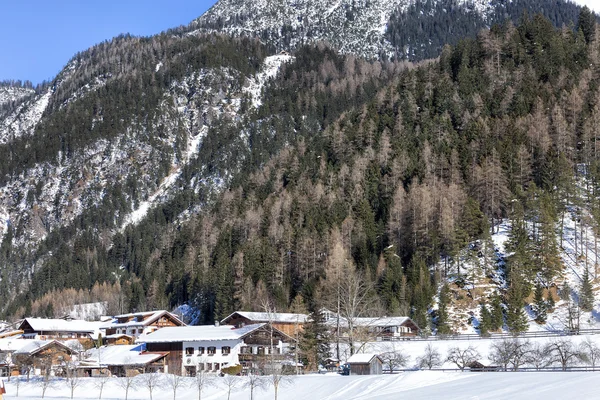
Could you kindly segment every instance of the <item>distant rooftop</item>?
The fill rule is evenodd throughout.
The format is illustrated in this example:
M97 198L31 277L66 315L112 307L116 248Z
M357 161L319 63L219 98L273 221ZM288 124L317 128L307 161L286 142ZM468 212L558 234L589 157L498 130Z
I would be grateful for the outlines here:
M226 324L229 319L236 315L238 315L248 319L254 322L262 322L266 323L269 322L292 323L305 323L308 319L308 315L304 314L290 313L274 313L260 312L240 311L236 311L225 318L220 322Z

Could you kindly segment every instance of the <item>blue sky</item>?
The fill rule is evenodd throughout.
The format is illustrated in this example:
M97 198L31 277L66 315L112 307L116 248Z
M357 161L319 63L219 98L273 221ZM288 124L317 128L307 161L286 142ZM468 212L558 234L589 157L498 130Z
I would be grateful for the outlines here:
M167 29L187 24L205 12L216 0L170 0L164 1L148 0L8 0L1 3L0 14L0 80L12 79L29 80L36 84L44 80L51 80L57 74L73 55L95 44L123 33L146 36L158 33Z

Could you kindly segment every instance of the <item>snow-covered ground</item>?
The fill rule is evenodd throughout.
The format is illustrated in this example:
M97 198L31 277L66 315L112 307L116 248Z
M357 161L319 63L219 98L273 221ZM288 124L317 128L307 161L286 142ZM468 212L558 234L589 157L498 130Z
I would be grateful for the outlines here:
M358 400L377 399L381 400L414 399L525 399L529 400L559 398L598 399L597 374L586 372L572 372L492 373L417 371L391 375L367 376L342 376L335 374L298 376L290 383L279 388L278 398L286 400L302 400L306 399L325 400ZM99 391L95 384L94 378L84 378L74 392L74 399L97 399ZM201 399L212 400L228 398L224 379L216 377L214 381L216 385L203 391ZM22 382L19 388L19 399L26 400L40 399L42 389L38 384ZM123 399L125 395L124 390L117 383L118 378L111 378L104 387L102 399ZM70 399L70 388L62 381L55 386L47 389L46 398L53 399ZM239 384L231 392L231 400L245 400L250 398L250 389L242 387L248 378L240 377ZM176 399L198 399L197 389L187 387L178 389ZM144 387L136 387L129 390L129 399L149 399L148 390ZM172 390L166 386L153 390L153 399L173 398ZM272 386L261 390L255 390L254 399L274 399L274 392ZM6 382L7 393L4 398L9 399L17 398L14 382ZM188 383L193 384L193 378L185 378Z

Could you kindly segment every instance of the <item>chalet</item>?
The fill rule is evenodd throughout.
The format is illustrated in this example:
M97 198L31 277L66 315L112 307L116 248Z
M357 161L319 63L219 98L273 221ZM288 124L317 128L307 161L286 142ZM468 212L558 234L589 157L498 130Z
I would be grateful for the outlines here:
M383 368L383 362L381 358L376 354L365 353L363 354L354 354L347 360L346 364L348 364L350 368L350 375L377 375L382 374Z
M268 362L270 367L280 369L284 360L288 357L289 344L294 340L275 328L264 323L247 325L237 328L231 325L208 326L192 326L172 328L165 328L148 335L139 338L138 343L145 342L147 351L152 352L168 352L167 365L164 372L183 373L189 376L193 376L199 371L219 372L223 368L238 365L242 365L244 372L266 371Z
M352 318L351 322L354 327L365 330L377 338L398 337L406 337L415 336L419 333L419 328L413 320L408 317L401 316L397 317L360 317ZM322 311L324 318L326 324L332 328L339 326L343 332L350 326L349 319L338 315L334 312L324 309Z
M355 318L355 326L364 327L368 329L368 331L380 337L417 336L419 329L415 322L410 317L380 317L378 318Z
M14 353L29 344L36 342L36 341L31 339L9 338L0 339L0 377L8 376L11 372L15 371L14 357Z
M27 339L50 340L90 339L93 340L97 339L99 331L99 323L80 320L57 319L25 318L19 325L18 330L23 332L22 337Z
M183 322L173 314L164 310L145 312L118 315L114 317L109 321L99 326L105 333L104 337L108 337L117 334L128 335L137 338L143 334L148 334L165 327L169 327L186 326Z
M72 349L61 342L56 340L34 340L13 353L13 363L21 367L22 371L28 374L32 371L34 375L54 374L58 371L63 369L65 364L71 361L74 353Z
M308 319L308 315L304 314L286 313L249 312L247 311L237 311L224 318L221 322L221 324L232 325L238 328L248 325L263 323L271 324L274 328L287 335L295 338L302 330L304 325Z
M82 376L89 376L93 377L106 375L113 376L134 376L140 373L148 373L161 372L165 371L167 353L154 353L145 351L144 345L136 345L104 346L99 348L95 348L88 351L88 356L79 363L78 368Z

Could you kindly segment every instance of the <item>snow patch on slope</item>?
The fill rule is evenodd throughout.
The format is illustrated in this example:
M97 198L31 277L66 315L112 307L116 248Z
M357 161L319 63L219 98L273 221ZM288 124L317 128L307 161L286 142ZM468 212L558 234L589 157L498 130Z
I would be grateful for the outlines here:
M22 104L13 112L0 121L0 144L5 144L19 137L32 134L35 127L41 118L48 105L52 93L50 90L45 93L36 97L35 99L28 101Z
M259 107L262 103L262 90L267 82L271 79L277 76L283 64L293 61L294 57L285 54L281 54L268 57L264 60L262 68L260 72L256 76L249 80L249 85L244 88L244 92L249 94L251 96L253 107Z

